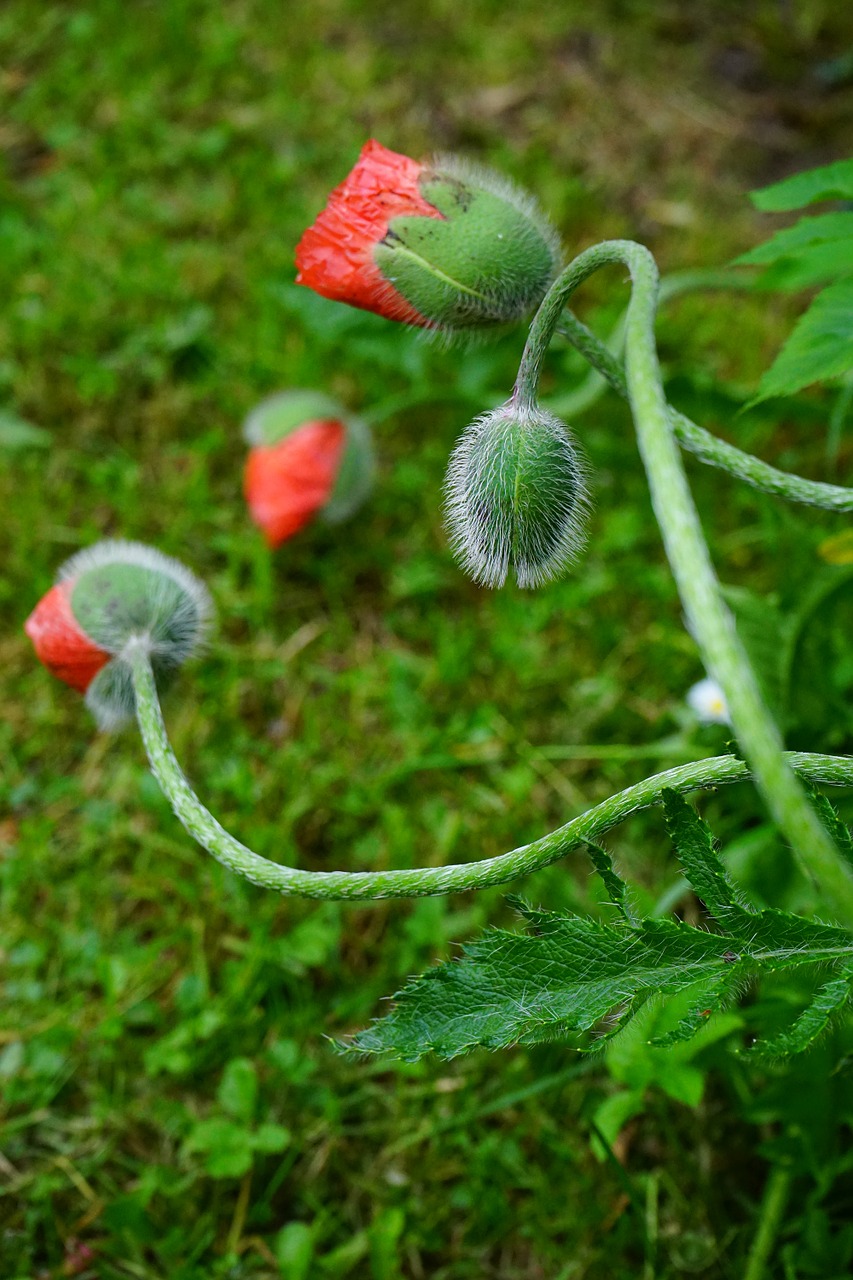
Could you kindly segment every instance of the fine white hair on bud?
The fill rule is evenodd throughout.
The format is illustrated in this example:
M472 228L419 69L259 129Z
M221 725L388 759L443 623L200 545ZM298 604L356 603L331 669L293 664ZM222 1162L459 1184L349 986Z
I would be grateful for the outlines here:
M587 467L579 450L562 421L540 408L519 406L511 401L473 421L463 433L450 458L445 486L445 516L451 547L463 570L482 586L500 587L512 568L520 587L532 588L561 575L576 558L585 544L585 526L590 504L586 479Z
M112 657L86 688L86 703L102 729L118 728L134 711L134 697L129 668L121 659L128 643L144 646L159 681L165 681L205 643L214 613L208 590L182 563L144 544L120 540L105 540L76 554L61 567L59 581L68 583L71 612L82 633Z

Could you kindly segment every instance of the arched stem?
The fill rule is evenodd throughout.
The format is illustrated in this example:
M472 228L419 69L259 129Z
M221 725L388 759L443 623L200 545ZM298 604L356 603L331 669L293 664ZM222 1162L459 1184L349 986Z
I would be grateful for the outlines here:
M627 391L656 516L688 622L707 669L723 687L734 728L757 785L781 831L791 843L805 870L816 880L830 909L847 923L853 922L853 878L784 758L780 734L761 697L755 677L722 596L680 458L663 389L654 335L659 273L648 249L632 241L613 241L597 245L578 256L556 280L533 321L519 370L514 397L522 406L532 407L536 402L542 366L549 344L572 294L581 283L602 266L618 263L628 268L632 285L625 336Z
M779 470L717 438L668 405L670 427L679 443L703 463L726 471L750 486L794 502L840 512L853 511L853 489L810 480ZM564 310L555 331L565 337L593 366L599 376L623 398L628 399L627 379L621 364L609 348L569 311ZM560 413L567 411L563 405L550 406Z
M136 698L136 715L151 768L175 813L191 837L222 864L257 885L288 895L317 899L374 900L396 897L433 896L502 884L552 864L589 839L595 840L631 815L656 805L664 787L682 794L704 788L715 788L749 778L747 763L734 756L715 757L679 766L651 777L615 795L538 840L497 857L443 867L364 872L313 872L277 864L256 854L227 832L197 798L177 761L166 734L150 660L143 644L130 644L123 655L131 670ZM813 754L788 753L789 766L810 782L831 785L853 785L853 759Z

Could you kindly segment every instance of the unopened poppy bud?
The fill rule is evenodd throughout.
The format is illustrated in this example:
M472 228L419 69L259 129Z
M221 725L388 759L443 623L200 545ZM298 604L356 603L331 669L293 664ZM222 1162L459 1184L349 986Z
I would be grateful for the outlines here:
M262 530L271 548L294 534L315 517L334 524L350 517L370 492L375 467L370 432L365 422L345 412L335 400L316 391L289 391L269 397L251 412L244 426L244 436L251 446L244 475L244 488L252 519Z
M492 587L502 586L511 567L521 587L534 587L560 575L581 550L585 540L585 520L589 505L585 464L564 423L540 408L524 408L511 402L477 419L464 431L450 459L445 488L447 525L452 548L463 569L479 584Z
M332 194L326 208L303 236L297 249L298 281L324 296L422 327L450 331L496 327L518 320L540 304L560 264L557 236L529 196L487 169L445 155L421 164L372 140L366 144L353 171Z
M42 598L24 625L39 659L56 676L86 696L86 702L102 729L116 727L133 712L134 700L129 670L121 657L130 641L145 645L157 677L167 677L195 651L204 638L213 611L207 589L180 563L140 543L106 540L75 555L61 567L56 585Z

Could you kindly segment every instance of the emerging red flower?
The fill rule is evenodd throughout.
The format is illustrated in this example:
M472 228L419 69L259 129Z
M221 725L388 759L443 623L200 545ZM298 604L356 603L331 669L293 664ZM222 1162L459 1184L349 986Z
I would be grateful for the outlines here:
M96 644L82 631L73 614L70 599L74 582L65 578L52 588L39 602L25 623L25 630L33 644L38 658L55 676L79 692L85 693L95 676L109 662L112 655Z
M296 250L297 282L328 298L372 311L387 318L422 326L432 325L387 280L374 261L373 250L387 235L391 219L409 214L442 220L442 214L422 197L418 182L425 166L407 157L389 150L373 139L366 143L352 172L332 193L325 209L303 235Z
M451 333L469 330L496 330L521 319L541 303L558 269L560 258L557 236L528 195L489 170L444 155L422 165L373 141L367 142L352 173L332 194L326 208L304 234L297 249L298 282L331 299L376 312L386 318Z
M334 490L345 444L346 430L344 424L336 420L308 420L276 443L255 445L249 452L244 479L244 490L253 520L261 528L270 547L275 547L302 528L329 500Z

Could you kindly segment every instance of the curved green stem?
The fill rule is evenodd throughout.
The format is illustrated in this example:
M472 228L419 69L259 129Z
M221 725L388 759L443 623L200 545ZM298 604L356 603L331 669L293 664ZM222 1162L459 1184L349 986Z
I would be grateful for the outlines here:
M745 291L753 287L751 277L734 274L731 270L689 269L669 274L660 279L659 304L694 290ZM610 381L599 368L595 359L584 353L593 367L579 385L564 393L549 397L547 404L549 410L561 417L569 418L586 410L600 398ZM623 313L605 340L605 349L615 357L621 353L624 342L625 312ZM562 326L558 326L558 332L563 333ZM621 373L621 364L615 365Z
M807 872L816 880L833 912L848 923L853 921L853 878L785 760L780 734L761 697L757 682L719 588L670 424L670 412L664 395L654 336L658 275L653 257L645 247L630 241L613 241L597 245L578 256L558 278L535 316L521 361L514 396L524 408L535 405L543 360L563 311L576 287L602 266L621 263L630 272L632 288L626 321L626 372L627 390L656 516L690 630L698 644L707 670L718 680L726 696L732 724L758 786L778 827L790 842Z
M752 487L803 504L841 512L853 510L853 489L809 480L777 469L717 438L668 405L670 427L680 443L703 463L726 471ZM621 364L612 351L569 311L564 311L556 328L594 367L597 374L623 398L628 399L627 380ZM549 405L559 412L565 411L565 404Z
M144 644L130 644L123 655L131 670L136 699L136 715L152 771L181 823L190 835L219 862L255 884L288 895L319 899L375 900L384 898L432 896L498 885L549 866L588 840L595 840L633 814L656 805L664 787L682 794L703 788L714 788L749 778L747 763L734 756L715 757L666 770L618 793L540 839L502 855L470 863L440 867L370 872L314 872L280 865L258 855L230 835L197 798L175 758L165 730L152 669ZM829 785L853 785L853 758L791 753L787 757L792 768L808 781Z

